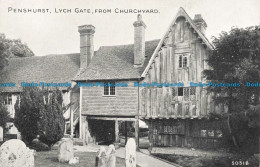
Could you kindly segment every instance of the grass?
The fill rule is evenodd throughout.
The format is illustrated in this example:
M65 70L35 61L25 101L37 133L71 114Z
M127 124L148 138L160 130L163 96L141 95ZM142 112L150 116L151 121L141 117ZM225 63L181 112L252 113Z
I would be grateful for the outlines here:
M180 165L184 167L227 167L231 167L235 166L233 163L240 160L245 163L246 163L246 160L249 164L247 165L239 165L242 166L259 167L259 156L257 155L250 157L233 156L231 157L214 157L188 156L181 155L163 154L153 154L153 155L166 160Z
M74 167L72 166L79 167L95 167L95 161L96 153L92 152L77 152L73 155L76 157L79 157L80 161L80 163L75 165L70 165L67 163L59 163L58 160L58 154L57 150L55 150L51 151L37 152L35 156L35 166L38 167ZM116 167L120 167L125 166L125 160L121 158L117 157L116 158Z

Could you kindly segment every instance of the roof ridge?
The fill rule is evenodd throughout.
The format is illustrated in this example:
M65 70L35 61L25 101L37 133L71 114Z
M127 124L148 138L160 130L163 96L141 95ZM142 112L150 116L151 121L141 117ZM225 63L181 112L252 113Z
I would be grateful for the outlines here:
M99 47L101 48L107 47L111 47L124 46L130 46L135 44L133 42L132 44L128 44L116 45L102 46ZM148 40L144 42L151 42L156 41L161 39L154 39L152 40ZM98 48L98 50L99 50L99 49Z
M19 59L34 58L40 58L41 57L42 58L47 57L58 56L62 56L60 55L65 56L72 56L77 54L81 54L79 53L69 53L67 54L50 54L42 56L37 56L23 57L10 57L10 59Z

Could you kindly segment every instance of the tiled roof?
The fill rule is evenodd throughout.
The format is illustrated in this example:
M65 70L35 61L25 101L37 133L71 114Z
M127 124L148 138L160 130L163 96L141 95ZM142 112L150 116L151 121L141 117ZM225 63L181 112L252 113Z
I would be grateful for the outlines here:
M42 82L49 83L53 82L54 83L61 83L72 82L71 80L75 77L79 69L80 61L80 57L79 52L75 54L52 55L44 56L39 56L20 58L12 58L9 60L9 64L1 73L0 83L7 83L11 82L16 83L16 87L4 87L3 91L8 92L17 92L22 91L21 82L29 82L29 83L33 82L37 83ZM69 87L59 87L62 89L66 89Z
M142 67L136 68L134 66L134 44L127 45L111 46L104 46L99 49L93 57L88 67L78 74L74 80L78 81L85 80L96 80L127 79L136 79L140 78L142 73L147 65L152 55L160 40L154 40L145 42L145 52L146 58Z

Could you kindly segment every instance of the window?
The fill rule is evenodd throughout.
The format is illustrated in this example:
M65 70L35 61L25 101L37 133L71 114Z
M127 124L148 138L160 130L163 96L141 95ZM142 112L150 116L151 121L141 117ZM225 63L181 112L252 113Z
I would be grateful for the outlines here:
M172 96L175 97L180 97L177 99L185 101L195 100L196 98L196 87L179 87L176 89L177 88L172 88Z
M183 68L188 67L188 59L187 55L179 55L179 68Z
M104 84L104 95L111 96L115 95L115 82L108 82Z
M12 95L10 94L6 95L4 97L4 104L7 105L11 105L12 103Z
M179 68L183 67L182 66L182 55L180 55L179 58Z
M183 87L179 87L178 90L178 96L183 96L183 90L184 88Z

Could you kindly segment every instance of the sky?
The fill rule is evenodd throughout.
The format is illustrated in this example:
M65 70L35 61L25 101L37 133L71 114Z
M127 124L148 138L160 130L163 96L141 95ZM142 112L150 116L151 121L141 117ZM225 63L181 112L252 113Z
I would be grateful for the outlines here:
M192 19L196 13L202 15L208 26L206 31L206 35L211 42L212 36L217 36L222 31L228 31L233 27L244 28L250 26L259 25L260 21L260 0L108 0L17 0L0 0L0 33L4 33L9 39L20 39L29 46L36 56L41 56L51 54L79 53L79 39L78 26L86 24L91 24L96 27L96 31L94 35L94 45L95 51L101 46L120 45L133 43L134 37L134 31L133 22L136 21L137 14L133 13L114 13L115 9L149 9L157 10L159 13L142 13L143 20L147 26L146 31L146 40L158 39L162 38L178 11L182 6ZM93 11L96 9L111 9L112 13L75 13L75 8L86 9ZM49 13L14 13L14 9L49 9ZM56 13L54 9L71 9L73 13Z

